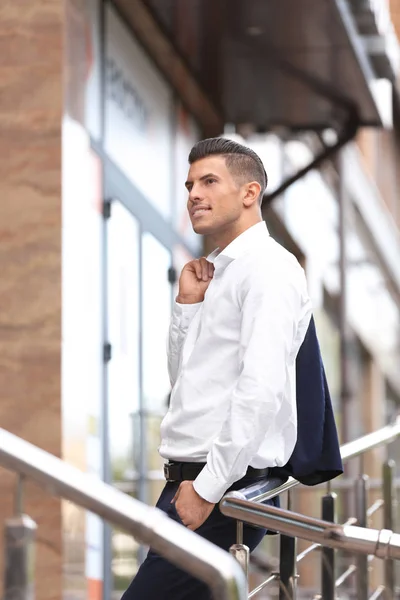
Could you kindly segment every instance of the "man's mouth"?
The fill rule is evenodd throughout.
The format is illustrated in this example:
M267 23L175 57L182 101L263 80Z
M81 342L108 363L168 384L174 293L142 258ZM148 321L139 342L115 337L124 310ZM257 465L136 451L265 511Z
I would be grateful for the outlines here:
M202 216L202 215L211 210L211 208L205 207L197 208L192 211L192 216L193 218Z

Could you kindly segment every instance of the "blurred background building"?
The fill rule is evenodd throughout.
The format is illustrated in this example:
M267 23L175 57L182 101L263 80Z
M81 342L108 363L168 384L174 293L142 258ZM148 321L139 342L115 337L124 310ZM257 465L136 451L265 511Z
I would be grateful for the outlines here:
M342 442L380 427L396 415L400 398L400 66L400 1L376 0L76 0L6 0L1 4L0 101L1 155L0 402L1 426L144 501L153 504L162 486L162 463L157 453L160 421L168 406L169 388L165 350L170 314L180 270L187 261L210 250L208 242L193 234L186 211L187 156L193 144L203 137L225 135L253 147L263 159L270 182L262 209L271 234L297 257L305 268ZM26 492L26 509L40 526L37 562L37 598L118 598L136 570L143 552L130 537L105 526L99 519L28 484ZM14 477L0 470L1 520L13 513ZM298 510L317 511L318 491L302 490L296 500ZM311 559L300 572L304 588L313 589L315 570ZM381 450L367 456L370 477L380 477ZM351 465L346 475L355 476L361 465ZM272 552L274 542L266 540L265 551Z

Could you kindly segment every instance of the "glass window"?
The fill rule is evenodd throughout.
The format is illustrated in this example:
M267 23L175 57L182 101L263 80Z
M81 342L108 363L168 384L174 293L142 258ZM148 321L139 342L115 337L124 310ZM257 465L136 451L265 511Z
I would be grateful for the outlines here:
M147 412L165 412L168 405L168 398L170 391L170 385L167 367L166 345L171 314L171 286L168 279L168 271L171 265L171 253L150 233L143 234L142 286L143 350L143 385L144 405Z
M112 567L113 585L112 600L119 600L122 594L127 588L135 575L139 566L137 558L139 546L135 539L130 535L125 532L113 528L112 535Z
M183 245L176 244L173 249L173 264L176 271L176 281L173 287L173 299L178 295L179 287L179 280L182 270L186 264L195 258L190 253Z
M132 413L139 405L139 281L139 231L137 221L123 205L116 201L112 207L112 215L109 221L108 232L108 313L109 338L112 348L112 358L109 363L108 380L109 439L113 481L125 480L133 463L133 436Z
M101 479L103 472L102 449L103 362L101 352L103 337L103 219L101 211L102 197L102 175L100 158L89 148L87 132L66 114L63 120L63 147L62 266L62 434L64 460L93 476ZM67 501L63 501L63 571L64 575L63 586L65 597L72 598L85 597L87 585L99 591L102 577L103 556L102 523L100 519ZM98 598L97 591L91 598Z
M104 146L107 153L124 173L167 220L171 215L171 184L172 178L171 165L173 148L172 141L172 94L171 90L146 54L111 6L107 6L106 13L105 110Z
M109 446L112 481L122 489L121 483L132 481L134 466L134 433L133 414L139 407L140 382L139 374L139 227L136 218L118 201L112 204L111 216L108 223L108 317L109 339L112 349L112 357L108 365L108 406ZM120 531L112 530L112 571L114 592L120 596L136 572L138 544L131 537Z
M144 426L146 439L146 502L154 505L164 484L162 472L163 461L158 452L160 440L160 424L163 416L167 410L170 392L170 385L167 367L167 359L166 346L171 313L171 298L172 292L168 277L168 271L171 265L171 254L154 236L147 232L143 235L142 256L142 310L143 338L142 345L144 414L145 422Z

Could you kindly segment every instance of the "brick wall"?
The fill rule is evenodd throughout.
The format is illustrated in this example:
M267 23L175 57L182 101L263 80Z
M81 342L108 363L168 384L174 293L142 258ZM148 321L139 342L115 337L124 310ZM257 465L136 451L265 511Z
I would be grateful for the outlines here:
M390 6L390 10L392 19L397 35L400 41L400 4L399 0L390 0L389 4Z

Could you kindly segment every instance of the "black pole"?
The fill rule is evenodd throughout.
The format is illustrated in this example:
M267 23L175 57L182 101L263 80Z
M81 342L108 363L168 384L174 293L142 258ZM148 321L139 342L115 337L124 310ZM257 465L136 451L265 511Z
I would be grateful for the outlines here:
M285 535L281 535L280 540L280 575L279 600L294 600L295 596L296 580L296 539Z
M335 600L335 551L333 548L323 547L321 551L321 593L323 600ZM322 518L324 521L335 522L335 508L336 494L332 493L327 493L322 499Z

